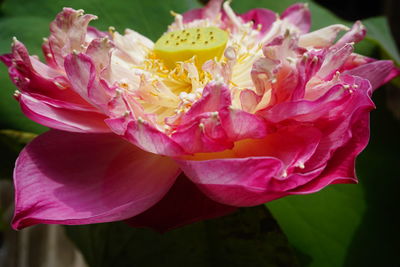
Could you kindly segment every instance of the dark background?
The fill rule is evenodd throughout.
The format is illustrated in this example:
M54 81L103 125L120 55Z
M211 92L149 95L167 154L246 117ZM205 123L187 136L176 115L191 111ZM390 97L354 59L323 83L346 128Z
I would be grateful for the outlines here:
M398 48L400 45L400 15L399 17L400 9L400 0L314 0L318 3L329 9L337 15L347 20L353 21L367 18L382 15L386 16L389 20L392 32L395 38Z

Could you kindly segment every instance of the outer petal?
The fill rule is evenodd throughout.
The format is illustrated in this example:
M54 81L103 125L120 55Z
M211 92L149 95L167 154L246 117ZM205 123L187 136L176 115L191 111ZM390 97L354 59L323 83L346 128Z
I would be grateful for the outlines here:
M89 105L77 94L73 91L69 89L69 83L65 78L63 73L51 68L48 66L40 62L37 58L30 56L25 46L21 42L14 40L12 48L12 54L10 55L1 56L0 58L9 68L9 73L11 78L18 88L23 92L39 94L52 98L80 105Z
M311 24L311 14L309 9L308 8L307 4L302 3L298 3L293 5L289 7L282 13L281 18L281 19L285 19L287 20L294 25L295 25L300 29L302 33L306 33L310 30Z
M309 194L320 190L329 184L346 183L357 183L357 180L355 172L355 164L356 158L367 145L369 138L369 110L361 109L352 117L351 128L352 137L341 147L334 152L330 158L326 167L319 177L317 179L313 179L309 182L290 191L296 194Z
M16 203L13 227L19 229L39 223L62 224L83 224L105 222L127 219L148 209L160 200L168 191L180 171L174 162L167 158L145 152L112 134L81 134L51 131L40 136L30 143L21 153L16 163L14 174L16 193Z
M72 132L97 133L105 133L111 131L104 121L107 117L102 114L91 111L79 110L80 107L76 106L72 106L68 103L62 103L43 97L21 93L18 97L23 113L29 118L38 123L51 128L61 130Z
M188 224L229 214L237 209L236 207L221 204L210 199L206 196L191 182L183 175L179 176L179 177L174 185L164 198L155 205L146 211L128 220L127 223L135 227L147 227L152 228L158 231L163 232Z
M229 159L223 159L200 161L191 161L179 160L177 161L187 176L210 198L218 202L234 206L251 206L261 204L283 196L283 192L275 192L273 188L269 188L269 184L273 182L275 176L279 175L283 166L282 162L275 158L267 157L250 157L252 158Z
M381 60L365 64L344 72L344 74L348 74L360 77L368 80L371 84L372 90L376 89L393 78L400 74L400 70L394 66L392 61L388 60Z
M290 190L299 186L318 176L322 169L312 170L305 173L297 174L294 170L300 170L313 154L318 146L320 138L319 130L309 127L288 127L280 129L277 133L267 135L264 140L245 140L236 143L233 149L234 155L240 158L228 158L196 161L192 160L177 160L185 174L208 196L214 200L228 205L239 206L249 206L261 204L289 194Z

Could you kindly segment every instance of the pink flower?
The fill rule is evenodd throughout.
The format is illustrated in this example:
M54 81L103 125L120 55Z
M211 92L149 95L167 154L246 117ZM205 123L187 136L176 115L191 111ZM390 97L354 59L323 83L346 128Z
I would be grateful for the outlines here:
M17 229L40 223L83 224L125 220L135 226L150 226L161 231L199 220L220 216L234 211L236 207L257 205L289 195L314 193L331 184L357 182L354 170L355 158L367 144L369 136L369 112L375 107L370 97L373 90L400 73L390 61L378 61L353 53L353 46L365 36L365 28L359 21L350 29L343 25L334 25L309 33L310 13L305 4L292 5L279 16L267 9L255 9L237 16L226 1L213 0L204 8L190 11L182 15L174 14L175 22L168 27L168 32L155 43L134 31L128 30L122 35L112 30L106 33L87 26L96 17L66 7L50 25L51 36L42 44L46 63L40 62L37 57L29 55L24 45L15 39L10 54L2 56L2 61L8 66L11 78L19 89L15 95L24 113L31 119L52 129L34 140L21 152L15 167L16 206L13 227ZM336 42L340 31L348 31Z

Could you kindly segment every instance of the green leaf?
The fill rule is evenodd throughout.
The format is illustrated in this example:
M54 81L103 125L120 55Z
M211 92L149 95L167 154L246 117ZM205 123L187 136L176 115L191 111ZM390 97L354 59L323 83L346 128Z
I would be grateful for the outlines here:
M91 24L103 30L107 30L109 26L113 26L119 31L123 32L125 28L131 28L154 40L158 39L161 34L166 31L167 26L174 20L170 13L171 10L182 13L187 10L200 7L200 4L195 0L180 1L178 0L168 0L160 1L156 3L152 1L134 1L116 0L112 1L98 0L89 0L85 1L75 0L59 0L55 1L41 0L30 1L20 0L6 0L3 6L3 12L6 16L31 16L43 18L47 20L48 24L54 19L55 15L61 11L63 7L71 7L77 9L84 9L86 13L90 13L96 15L99 19ZM41 42L41 36L37 36L39 44ZM25 30L29 30L27 24Z
M368 32L367 39L372 42L379 46L383 53L386 58L393 59L398 64L400 64L400 56L398 51L394 40L391 34L389 25L385 17L373 17L362 21L367 28Z
M297 261L284 236L269 212L262 206L252 208L242 209L232 215L217 219L197 223L162 234L150 230L132 228L121 222L83 226L66 226L68 236L78 245L87 261L91 267L126 266L189 266L193 267L218 266L250 266L254 267L277 266L298 266Z
M360 181L360 185L333 185L315 194L289 197L266 204L288 237L289 241L301 254L307 257L300 258L303 266L314 266L318 267L331 266L393 266L395 262L399 263L397 253L400 234L397 228L400 221L397 210L400 199L398 192L400 182L398 170L398 152L400 148L400 125L385 106L385 91L381 89L375 92L374 99L377 105L377 110L372 112L371 123L371 139L370 144L357 160L357 172Z

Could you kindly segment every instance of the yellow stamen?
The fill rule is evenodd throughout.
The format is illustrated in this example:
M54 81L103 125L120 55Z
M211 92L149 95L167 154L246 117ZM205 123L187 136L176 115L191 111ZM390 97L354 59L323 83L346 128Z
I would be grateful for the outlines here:
M205 61L215 58L220 58L222 55L228 41L228 33L216 27L206 27L202 28L193 28L170 32L163 35L155 44L154 51L158 58L162 59L164 61L165 65L172 69L177 61L185 61L195 56L196 63L197 67L201 67Z

